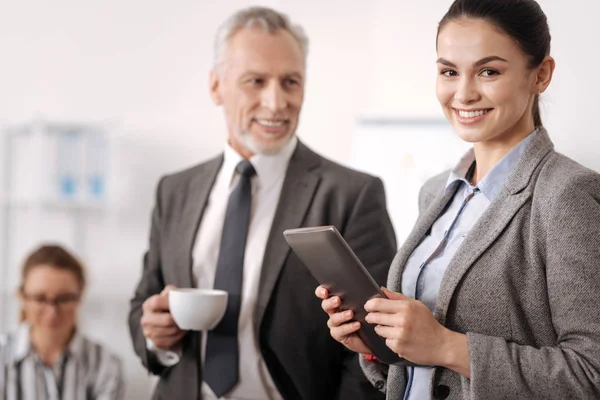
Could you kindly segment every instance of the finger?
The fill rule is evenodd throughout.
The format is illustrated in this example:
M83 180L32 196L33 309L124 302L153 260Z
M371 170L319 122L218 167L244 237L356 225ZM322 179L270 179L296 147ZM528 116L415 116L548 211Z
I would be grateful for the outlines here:
M323 300L327 299L329 295L328 291L325 287L321 286L318 286L315 291L315 295L319 298Z
M406 358L403 356L404 350L403 352L404 347L398 340L390 339L386 339L385 342L387 347L397 354L402 358Z
M186 332L177 332L176 334L170 335L160 335L152 334L144 335L147 337L151 339L155 344L158 343L174 343L178 342L185 333Z
M401 293L391 291L385 287L381 287L382 290L385 295L388 299L399 300L411 300L411 298L406 296Z
M149 336L153 338L166 338L175 336L180 334L181 330L176 326L172 327L165 328L159 327L148 327L144 330L145 336Z
M185 335L188 332L184 331L179 334L175 336L168 338L157 338L152 340L156 347L162 349L167 350L171 349L177 345Z
M171 348L178 344L181 340L188 332L189 331L180 331L177 334L169 337L161 338L158 339L159 341L168 343L169 348Z
M391 327L387 326L377 325L374 329L377 334L382 337L387 339L394 340L400 342L405 342L405 329L400 327Z
M328 327L331 328L337 327L349 321L353 318L354 314L351 310L347 310L347 311L335 313L331 314L331 315L327 323Z
M408 302L413 300L402 300L377 298L373 298L366 302L364 307L366 311L371 312L393 313L400 312L405 307Z
M144 330L144 336L155 338L164 339L175 338L182 335L186 333L187 331L182 330L177 327L171 328L149 328Z
M341 303L341 299L336 296L332 297L322 301L322 308L327 314L331 315L336 312Z
M388 313L371 312L366 315L365 319L369 324L382 325L392 327L400 327L404 326L407 322L406 316L402 313L386 314Z
M169 306L168 291L167 294L162 294L158 296L157 297L155 301L156 310L159 311L169 311Z
M160 313L153 313L143 314L141 322L143 326L161 328L166 328L170 327L177 326L170 313L166 312Z
M356 321L350 323L344 324L340 326L336 327L330 329L331 336L336 340L341 342L345 340L348 336L356 332L360 329L360 322Z
M167 294L173 289L176 289L177 287L173 285L166 285L163 290L162 290L160 294L161 296Z
M146 312L160 312L169 311L168 297L159 295L154 295L149 298L143 303L143 310Z

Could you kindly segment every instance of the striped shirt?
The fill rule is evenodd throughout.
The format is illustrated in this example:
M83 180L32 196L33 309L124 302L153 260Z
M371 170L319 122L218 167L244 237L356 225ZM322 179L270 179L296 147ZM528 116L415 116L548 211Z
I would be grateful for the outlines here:
M21 324L17 329L5 335L0 335L0 400L123 400L124 390L121 361L107 350L76 332L64 354L51 366L45 365L30 343L28 324Z

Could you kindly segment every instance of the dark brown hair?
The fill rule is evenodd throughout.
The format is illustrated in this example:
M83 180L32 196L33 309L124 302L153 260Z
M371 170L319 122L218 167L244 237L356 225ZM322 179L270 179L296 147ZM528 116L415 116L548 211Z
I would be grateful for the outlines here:
M74 256L62 247L58 245L42 245L31 253L25 260L21 269L21 284L18 291L23 295L24 286L29 273L36 268L42 266L50 266L54 268L72 273L78 282L81 290L85 288L86 283L85 270L81 262ZM23 310L21 310L21 321L23 321L25 316Z
M488 22L505 33L516 42L529 59L529 67L534 68L539 66L550 53L551 36L546 16L539 5L535 0L455 0L438 25L438 36L444 26L453 20L469 18L480 19ZM539 95L536 95L532 111L535 126L542 126L539 104Z

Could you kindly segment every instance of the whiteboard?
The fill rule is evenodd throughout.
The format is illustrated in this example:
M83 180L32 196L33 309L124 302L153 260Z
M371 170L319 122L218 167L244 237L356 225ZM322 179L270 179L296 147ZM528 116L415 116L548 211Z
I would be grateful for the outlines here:
M427 179L455 166L471 145L461 140L447 121L439 119L362 119L357 122L353 136L350 163L352 167L379 177L383 180L386 191L388 209L396 234L398 245L402 244L409 234L418 216L418 192Z

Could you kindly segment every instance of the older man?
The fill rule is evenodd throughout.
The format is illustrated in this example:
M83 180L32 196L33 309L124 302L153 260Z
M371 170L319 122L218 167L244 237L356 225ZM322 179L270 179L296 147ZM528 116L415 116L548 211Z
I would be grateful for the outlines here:
M318 312L320 305L313 292L318 283L289 249L282 235L284 229L322 225L335 225L377 281L383 283L396 249L395 239L386 209L383 185L379 179L342 167L316 154L299 141L295 135L304 96L308 42L301 28L291 24L286 16L268 8L249 8L236 13L223 24L217 35L215 50L215 64L210 77L210 94L215 103L223 108L228 130L224 154L185 171L164 177L159 183L150 236L149 249L144 258L143 273L131 304L129 323L135 350L149 371L160 376L154 398L169 399L300 399L305 400L378 398L379 394L361 373L357 359L331 338L326 325L326 316ZM210 332L187 332L179 330L169 313L168 292L172 286L225 289L230 293L227 312L217 327Z

